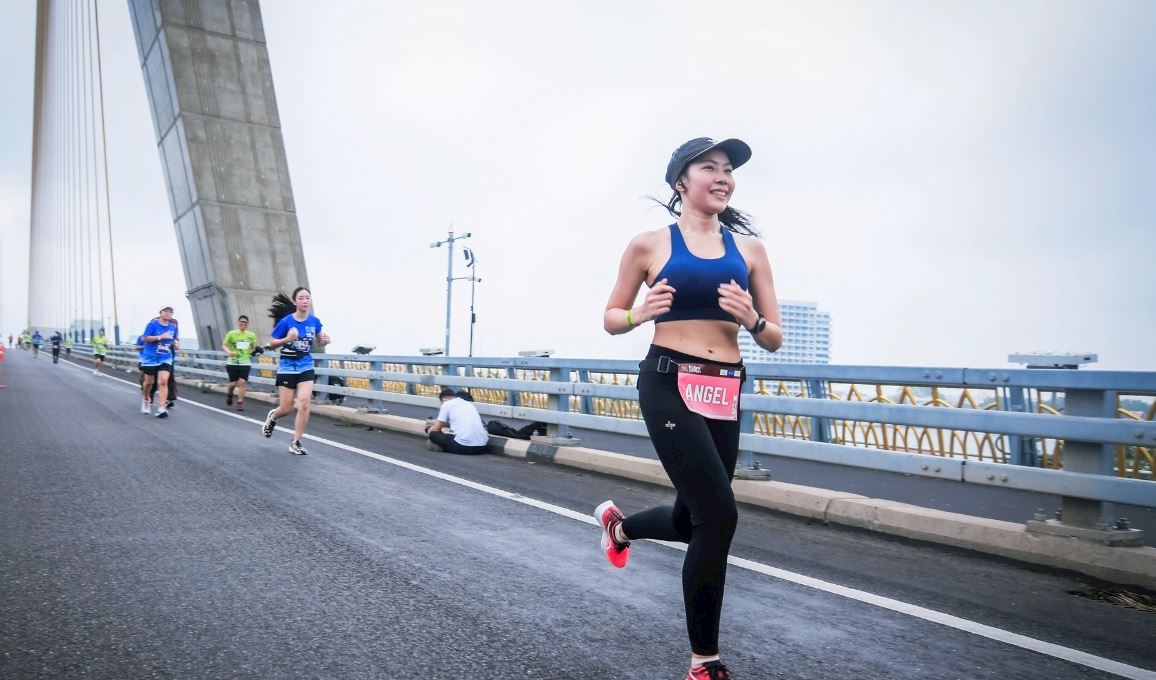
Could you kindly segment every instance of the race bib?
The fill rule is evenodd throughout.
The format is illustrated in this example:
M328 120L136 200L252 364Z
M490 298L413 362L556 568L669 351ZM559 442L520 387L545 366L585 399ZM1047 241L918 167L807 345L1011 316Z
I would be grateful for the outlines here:
M725 367L714 364L680 362L678 366L678 389L684 403L690 411L711 419L733 421L738 419L738 409L742 378L742 369Z
M239 341L235 343L235 348L238 350L246 350L250 348L251 343L248 341Z

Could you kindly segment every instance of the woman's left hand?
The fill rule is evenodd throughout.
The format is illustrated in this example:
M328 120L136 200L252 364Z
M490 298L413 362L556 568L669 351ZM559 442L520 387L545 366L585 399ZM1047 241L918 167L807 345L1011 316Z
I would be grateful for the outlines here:
M732 279L729 283L721 284L718 289L719 295L719 307L736 318L738 323L745 328L750 328L758 319L758 313L754 308L752 296Z

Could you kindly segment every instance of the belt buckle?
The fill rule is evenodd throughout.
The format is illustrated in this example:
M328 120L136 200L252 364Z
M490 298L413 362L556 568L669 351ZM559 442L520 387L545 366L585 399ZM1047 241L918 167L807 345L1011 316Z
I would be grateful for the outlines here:
M670 367L673 362L669 356L663 355L658 358L656 372L665 374L671 372Z

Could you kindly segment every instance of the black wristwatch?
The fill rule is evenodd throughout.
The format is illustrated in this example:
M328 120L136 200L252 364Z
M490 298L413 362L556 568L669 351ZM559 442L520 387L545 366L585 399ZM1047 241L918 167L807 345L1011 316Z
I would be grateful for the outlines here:
M757 320L753 327L748 329L748 330L752 336L757 335L762 332L765 328L767 324L766 318L761 315L759 315Z

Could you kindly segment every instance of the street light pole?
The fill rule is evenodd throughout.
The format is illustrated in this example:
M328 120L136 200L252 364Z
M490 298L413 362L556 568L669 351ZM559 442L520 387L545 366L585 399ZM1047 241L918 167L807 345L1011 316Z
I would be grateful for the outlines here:
M430 248L436 248L446 244L448 245L447 274L447 292L445 338L444 355L448 357L450 353L451 319L453 271L453 245L455 241L468 238L472 235L468 232L460 236L455 236L451 226L447 239L430 244Z
M473 353L474 329L476 323L475 300L476 283L481 282L481 279L476 276L476 258L471 248L464 248L463 251L467 261L467 266L472 270L468 278L471 283L470 324L469 357L472 357Z

